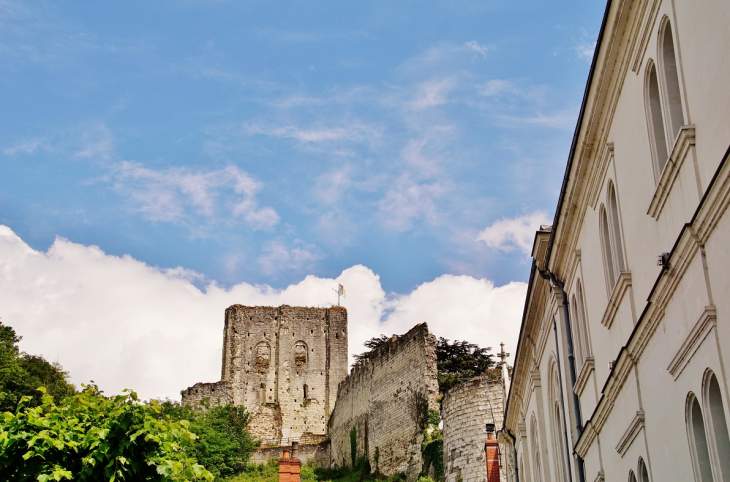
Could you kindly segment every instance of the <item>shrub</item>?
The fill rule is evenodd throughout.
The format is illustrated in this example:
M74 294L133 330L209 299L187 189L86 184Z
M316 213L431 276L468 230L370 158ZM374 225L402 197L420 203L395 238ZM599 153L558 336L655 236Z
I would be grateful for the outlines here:
M36 407L26 406L31 397L22 397L16 413L5 412L0 418L0 480L26 481L71 480L77 481L118 480L143 480L174 481L213 480L214 476L185 451L197 437L189 430L189 421L171 421L164 415L160 404L154 401L148 404L141 404L135 392L126 390L124 394L107 398L94 385L85 387L81 393L66 399L63 405L56 405L43 387L39 390L42 394L42 404Z

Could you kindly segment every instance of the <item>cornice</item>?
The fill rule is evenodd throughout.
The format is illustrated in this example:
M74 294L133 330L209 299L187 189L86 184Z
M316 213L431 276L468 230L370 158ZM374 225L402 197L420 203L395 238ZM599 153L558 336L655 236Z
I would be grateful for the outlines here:
M639 433L644 427L645 414L643 410L638 410L633 419L619 440L615 448L618 453L623 457Z
M674 184L685 161L695 143L695 126L682 126L676 139L670 156L665 165L656 187L647 214L655 219L659 218L668 198Z
M592 373L594 372L595 368L595 362L593 357L587 357L576 380L575 385L573 390L579 397L583 395L582 394Z
M631 70L638 75L641 70L641 66L651 37L651 33L656 22L656 18L658 13L660 4L659 0L644 0L637 9L637 18L642 19L643 28L633 51L633 60L631 66Z
M691 358L707 336L715 326L717 317L715 307L711 305L706 307L698 319L682 344L675 354L667 368L667 370L675 380L680 376L683 370Z
M610 329L625 295L632 285L631 274L630 270L621 272L615 285L603 316L601 323L604 326L608 329Z

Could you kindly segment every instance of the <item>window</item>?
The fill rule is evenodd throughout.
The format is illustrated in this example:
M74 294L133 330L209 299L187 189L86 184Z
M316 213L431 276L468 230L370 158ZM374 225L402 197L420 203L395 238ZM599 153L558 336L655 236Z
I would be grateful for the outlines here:
M720 480L726 481L730 480L730 441L721 392L716 376L710 370L705 378L705 412L707 416L708 440L714 447L714 452L717 456L718 474Z
M579 372L587 358L592 356L589 340L587 318L585 304L581 281L579 278L576 284L576 293L572 296L573 318L573 341L576 353L577 369Z
M620 219L616 194L613 182L609 182L607 192L606 205L601 205L600 214L600 226L604 265L609 296L612 292L622 272L626 270L623 252Z
M629 482L637 482L637 480L633 471L632 469L629 473Z
M658 50L659 71L653 61L648 62L645 84L645 105L654 160L654 167L657 180L660 178L679 132L685 122L682 107L678 70L678 65L672 30L668 17L664 17L659 31Z
M658 180L668 159L668 154L661 104L658 80L655 66L653 62L650 62L646 76L646 86L645 101L648 119L650 138L653 150L655 176Z
M550 368L549 388L550 416L552 429L555 466L556 480L567 480L567 475L568 471L567 467L566 454L565 427L563 417L561 390L559 380L557 363L553 359Z
M660 40L659 44L660 54L660 65L664 81L664 96L666 107L666 113L669 148L671 148L675 140L680 129L684 123L684 118L682 110L677 64L671 26L666 16L663 27L660 31Z
M639 476L638 478L638 482L650 482L648 474L648 471L645 464L643 460L643 458L639 458L638 472Z
M626 270L624 260L624 255L622 247L622 238L621 233L619 212L614 185L613 183L609 183L608 190L608 195L607 199L608 203L608 215L610 223L610 232L612 240L612 247L614 248L612 253L614 260L614 268L616 271L616 280L621 272Z
M688 436L695 477L696 482L712 482L713 478L705 429L704 424L704 420L700 406L697 399L693 393L690 393L688 397L686 419Z
M540 453L537 430L537 422L533 413L530 427L531 445L533 465L534 477L534 482L543 482L542 471Z
M305 401L309 398L308 395L309 395L308 390L308 386L309 385L305 384L303 386L303 397Z
M565 440L565 426L563 423L563 412L561 402L560 389L560 379L558 376L558 364L553 360L550 367L550 412L550 421L552 426L553 440L553 446L555 462L555 476L557 480L567 480L568 476L568 470L565 458L566 451Z

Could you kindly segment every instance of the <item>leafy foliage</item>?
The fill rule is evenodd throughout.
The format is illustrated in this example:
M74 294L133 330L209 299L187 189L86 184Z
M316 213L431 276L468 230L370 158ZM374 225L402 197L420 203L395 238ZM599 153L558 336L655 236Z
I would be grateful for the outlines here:
M18 344L22 339L12 327L0 323L0 411L14 411L22 397L31 397L25 402L27 406L39 406L42 402L42 396L36 389L42 386L46 388L46 393L52 397L55 403L60 403L63 399L76 393L75 387L68 382L68 375L59 364L46 361L43 357L26 354L19 351Z
M232 475L241 471L245 468L251 454L258 444L250 435L247 430L249 415L242 406L227 405L223 406L204 406L194 408L188 405L183 406L176 402L168 401L162 404L163 411L173 420L181 421L186 420L190 422L190 430L199 437L186 451L199 462L207 468L217 477L223 477Z
M441 336L438 340L436 350L439 388L442 393L447 391L459 382L485 373L494 363L492 356L489 352L490 348L481 348L477 345L469 342L456 340L453 343Z
M438 427L441 420L439 410L429 409L426 416L427 426L424 432L424 439L422 443L421 450L423 458L423 464L422 475L432 473L436 480L443 480L444 476L443 453L443 436L442 432Z
M106 398L94 385L85 387L81 393L69 398L60 406L55 404L44 388L38 389L42 394L41 405L35 407L27 406L30 397L22 397L16 413L5 412L0 419L0 480L27 481L70 480L79 481L117 480L140 481L174 481L213 480L214 476L185 451L197 437L189 429L190 423L184 420L172 421L163 412L161 405L155 401L145 404L140 402L135 392L126 390L124 394Z

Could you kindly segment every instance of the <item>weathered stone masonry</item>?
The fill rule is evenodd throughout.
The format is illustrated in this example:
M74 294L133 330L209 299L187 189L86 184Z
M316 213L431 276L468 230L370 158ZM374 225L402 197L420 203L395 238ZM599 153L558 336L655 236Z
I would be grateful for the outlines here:
M206 397L213 401L244 406L251 415L250 433L265 443L277 444L283 439L298 439L309 434L324 435L337 392L337 387L347 374L347 312L343 307L321 308L293 307L285 305L278 307L249 307L235 304L226 310L223 343L221 383L199 383L182 392L182 403L195 403Z
M332 461L339 466L351 464L350 431L356 427L357 456L367 456L373 469L385 475L391 475L397 472L405 472L409 481L416 480L422 469L421 445L427 409L438 409L438 389L436 355L436 340L425 323L416 326L404 335L392 339L371 352L370 357L353 367L352 372L339 386L336 404L329 422Z
M444 469L446 482L456 482L460 479L465 481L486 482L487 476L485 454L485 442L487 438L485 427L486 423L495 423L497 429L502 428L503 414L503 381L498 371L492 371L488 373L464 382L453 387L443 396L442 407L444 450ZM507 480L504 465L502 463L501 480Z

